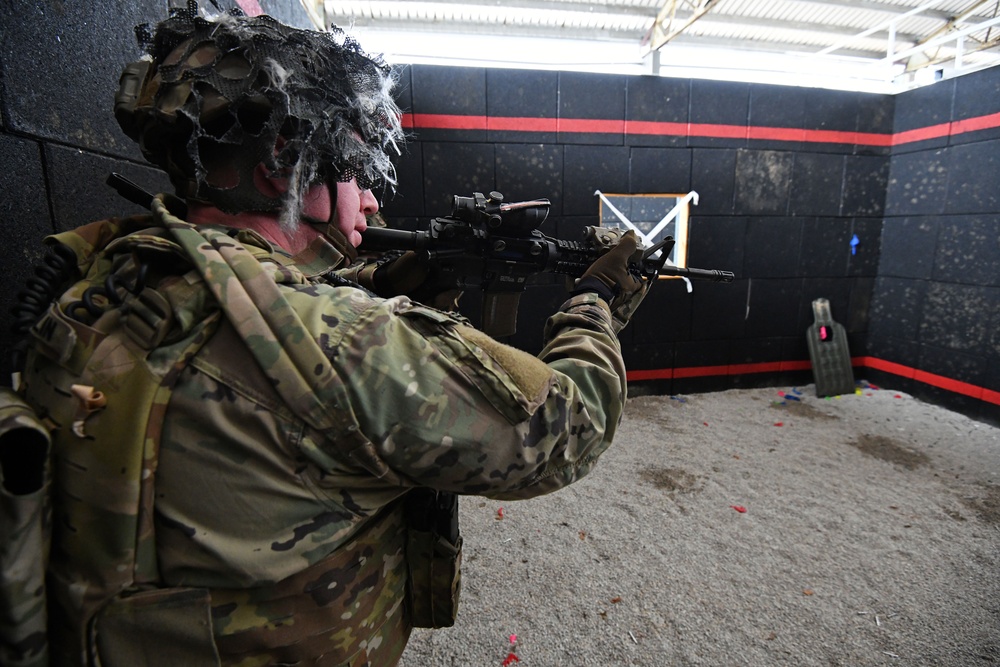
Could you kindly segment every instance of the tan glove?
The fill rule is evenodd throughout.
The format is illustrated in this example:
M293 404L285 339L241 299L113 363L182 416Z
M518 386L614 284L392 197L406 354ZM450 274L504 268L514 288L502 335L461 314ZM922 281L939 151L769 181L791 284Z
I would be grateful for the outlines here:
M610 307L616 333L625 327L651 286L651 281L645 278L638 277L628 271L629 262L637 263L641 260L642 251L638 246L638 240L634 231L630 230L622 236L621 241L612 249L600 257L590 266L576 283L574 294L592 290L607 301Z

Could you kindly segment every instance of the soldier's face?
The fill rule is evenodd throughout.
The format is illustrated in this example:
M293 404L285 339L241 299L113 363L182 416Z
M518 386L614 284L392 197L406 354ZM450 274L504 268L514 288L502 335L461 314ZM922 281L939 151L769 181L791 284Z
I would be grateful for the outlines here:
M357 247L361 242L363 233L367 228L366 216L375 214L379 208L378 202L370 190L362 190L357 184L355 179L345 182L340 182L336 184L335 224L353 246ZM327 191L327 205L329 208L329 195Z

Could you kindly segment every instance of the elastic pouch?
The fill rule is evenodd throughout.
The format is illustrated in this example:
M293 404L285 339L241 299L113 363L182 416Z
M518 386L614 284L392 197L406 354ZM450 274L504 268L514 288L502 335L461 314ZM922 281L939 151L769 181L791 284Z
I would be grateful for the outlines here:
M0 664L16 667L42 667L48 664L47 620L45 584L45 570L48 557L47 505L48 481L47 476L50 439L48 430L22 398L9 388L0 388L0 534L3 538L0 548Z
M457 616L461 586L462 539L458 532L457 495L425 489L410 491L407 501L408 528L406 553L409 572L409 597L412 626L420 628L435 628L452 627Z
M103 608L94 621L93 636L102 667L219 667L220 661L213 637L210 609L210 593L204 589L182 588L152 590L115 598Z

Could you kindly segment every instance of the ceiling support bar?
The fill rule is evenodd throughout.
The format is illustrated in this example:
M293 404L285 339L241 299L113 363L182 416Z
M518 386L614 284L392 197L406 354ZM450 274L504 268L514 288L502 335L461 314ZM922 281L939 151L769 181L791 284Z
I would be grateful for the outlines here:
M661 7L653 24L642 41L643 45L647 47L647 53L657 51L670 41L679 35L718 4L722 0L669 0ZM677 20L677 9L692 12L686 19Z

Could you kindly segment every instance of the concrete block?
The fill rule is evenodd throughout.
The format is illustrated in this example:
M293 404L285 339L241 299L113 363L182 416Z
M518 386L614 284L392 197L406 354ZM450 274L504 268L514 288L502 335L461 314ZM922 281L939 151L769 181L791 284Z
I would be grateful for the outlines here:
M0 30L0 56L4 69L4 115L11 131L96 151L141 160L138 149L121 131L113 115L113 101L122 67L143 55L134 38L134 26L144 22L155 22L167 16L162 3L151 1L86 3L82 2L54 3L37 0L23 3L17 11L7 12Z
M558 135L555 129L555 123L559 113L558 105L559 93L559 73L552 71L489 69L486 74L487 88L487 113L491 118L504 119L525 119L516 125L526 126L521 130L505 126L501 129L490 129L489 134L490 142L517 141L535 143L556 143ZM547 121L531 126L531 121Z
M905 278L930 279L934 265L939 225L939 219L935 217L913 216L915 217L891 218L885 219L880 258L879 275Z
M564 143L619 146L624 144L625 92L625 77L612 75L576 72L559 72L559 142ZM574 124L576 120L593 120L602 121L602 128L594 129Z
M788 212L794 166L794 153L782 151L754 150L742 149L737 151L735 191L735 213L746 215L784 215Z
M695 148L692 154L692 165L691 188L699 193L700 198L697 213L704 215L710 214L731 215L734 211L734 195L735 191L737 150L729 149Z
M150 193L174 192L166 174L156 168L75 149L50 144L45 147L46 165L56 225L61 230L67 230L97 220L146 212L144 208L122 197L105 182L112 171L119 173Z
M543 198L549 199L552 205L549 212L550 216L560 215L563 209L563 148L557 145L533 144L496 144L496 189L505 195L505 201L512 202Z
M599 208L599 198L594 194L597 189L603 192L620 194L628 193L629 148L622 146L578 146L570 145L564 147L564 192L563 215L592 215L596 222Z
M982 215L947 216L940 219L936 250L933 257L933 277L936 281L988 286L1000 286L1000 214Z
M496 182L495 163L495 147L491 144L479 143L423 142L424 208L429 216L441 216L450 214L453 195L470 196L477 191L486 194L495 189Z
M625 117L627 121L642 121L669 124L675 124L684 128L677 127L677 133L650 134L646 133L630 133L626 135L626 143L635 146L687 146L687 132L686 127L689 119L691 81L687 79L678 79L665 77L641 76L627 78L627 91Z
M687 148L633 147L630 154L629 179L630 192L641 193L658 193L685 194L691 190L691 175L692 150ZM692 204L692 211L696 208Z
M885 214L892 216L919 215L933 215L945 213L948 190L948 169L952 162L947 150L937 149L893 156L886 195Z
M793 154L794 165L791 184L789 213L793 215L806 215L835 216L840 214L841 199L844 188L844 166L845 156L834 154L797 152Z

